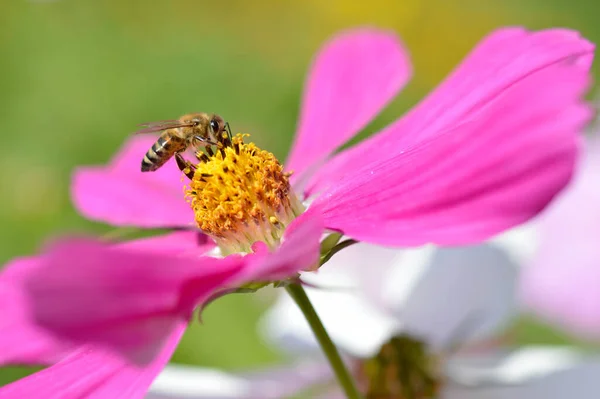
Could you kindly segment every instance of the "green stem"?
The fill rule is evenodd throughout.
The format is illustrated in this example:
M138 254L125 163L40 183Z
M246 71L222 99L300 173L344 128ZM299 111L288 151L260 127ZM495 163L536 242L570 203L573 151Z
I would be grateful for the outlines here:
M356 243L357 243L357 241L350 239L348 239L334 246L331 250L321 257L320 262L320 266L324 265L326 263L338 252L347 247Z
M355 385L352 377L348 371L341 358L337 349L331 340L304 289L301 285L295 283L286 286L286 290L301 310L309 324L315 336L327 358L334 372L348 399L361 399L362 397Z

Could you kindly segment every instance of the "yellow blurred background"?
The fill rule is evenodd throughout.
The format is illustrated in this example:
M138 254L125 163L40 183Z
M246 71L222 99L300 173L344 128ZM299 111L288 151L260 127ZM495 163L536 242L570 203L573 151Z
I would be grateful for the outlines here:
M431 90L482 36L499 26L522 25L531 28L562 26L578 29L593 42L600 38L600 3L590 0L438 0L302 1L203 1L179 0L164 2L104 0L33 1L9 0L0 5L0 130L4 136L0 168L0 262L35 252L47 238L66 232L106 233L109 227L83 220L74 210L69 199L69 177L76 165L105 163L139 122L173 118L190 111L218 112L229 120L234 131L251 132L256 143L283 159L292 140L305 71L319 45L338 30L363 24L393 29L402 37L412 56L416 75L410 85L360 137L370 134L397 117L424 94ZM247 367L277 361L280 355L262 344L255 331L255 322L267 303L251 296L229 296L208 307L203 327L195 322L177 351L174 361L228 368ZM529 320L515 329L519 342L557 342L567 339ZM26 373L26 369L0 369L0 385Z

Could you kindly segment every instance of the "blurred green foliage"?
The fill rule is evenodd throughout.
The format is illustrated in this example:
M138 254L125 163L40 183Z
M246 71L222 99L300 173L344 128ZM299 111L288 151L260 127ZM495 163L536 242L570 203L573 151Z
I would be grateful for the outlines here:
M531 0L527 2L512 0L371 0L366 3L337 0L329 1L279 2L262 0L217 2L185 0L162 2L104 0L35 1L9 0L0 6L0 130L4 135L0 169L0 259L3 263L16 256L34 253L47 238L68 232L106 233L110 228L79 217L69 201L69 175L78 165L105 163L139 122L173 118L190 111L215 111L227 117L235 131L251 132L255 141L283 159L292 139L305 71L318 46L336 31L358 25L373 25L393 29L401 35L414 60L415 77L403 94L360 136L368 135L400 114L434 86L484 34L501 25L524 25L531 28L566 26L580 30L594 42L600 35L597 19L600 3L590 0ZM256 321L268 302L249 296L230 296L211 305L204 316L204 325L194 322L174 356L175 361L228 368L245 367L278 361L280 356L264 345L256 335ZM566 342L567 338L556 340L550 329L526 320L516 336L522 342ZM23 375L24 369L0 369L0 385Z

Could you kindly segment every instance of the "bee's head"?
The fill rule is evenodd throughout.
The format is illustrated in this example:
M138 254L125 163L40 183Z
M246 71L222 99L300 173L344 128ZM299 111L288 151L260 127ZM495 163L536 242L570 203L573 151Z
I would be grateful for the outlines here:
M210 116L210 118L209 125L212 133L217 137L225 130L225 123L223 119L218 115L214 114Z
M225 144L231 140L230 133L227 128L227 123L219 115L202 113L191 113L183 116L180 120L180 122L191 125L190 127L183 128L190 137L203 138L201 141L207 142L211 142L212 144L221 143Z
M229 127L228 123L223 120L219 115L213 114L210 119L210 130L215 140L225 146L231 145L232 136Z

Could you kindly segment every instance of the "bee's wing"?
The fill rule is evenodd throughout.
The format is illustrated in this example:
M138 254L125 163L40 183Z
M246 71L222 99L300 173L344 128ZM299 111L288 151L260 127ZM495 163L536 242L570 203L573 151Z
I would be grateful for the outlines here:
M159 121L140 124L140 126L144 126L143 128L138 130L133 133L136 134L142 134L162 131L173 128L184 127L189 127L194 125L190 123L183 123L178 120L162 120L164 121Z

